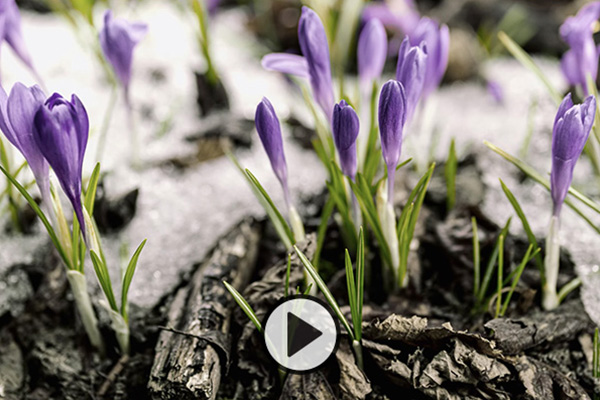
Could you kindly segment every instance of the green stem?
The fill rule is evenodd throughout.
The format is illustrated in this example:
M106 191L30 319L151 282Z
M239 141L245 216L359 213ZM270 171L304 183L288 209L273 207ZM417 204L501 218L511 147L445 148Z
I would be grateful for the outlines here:
M98 328L96 316L90 300L89 294L85 277L80 271L70 270L67 273L67 278L71 288L77 309L86 332L91 344L101 353L104 354L105 350L104 343L100 332Z
M102 163L103 156L106 143L106 139L108 134L108 131L114 110L117 99L117 88L115 84L113 84L111 89L111 93L109 98L109 102L105 111L101 127L96 155L96 162Z

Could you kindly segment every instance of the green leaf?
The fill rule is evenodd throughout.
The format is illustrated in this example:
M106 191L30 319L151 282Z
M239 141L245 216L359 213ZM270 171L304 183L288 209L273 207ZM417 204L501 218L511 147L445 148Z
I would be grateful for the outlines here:
M361 226L359 233L359 244L357 252L356 280L357 278L356 291L357 298L356 300L357 316L356 320L353 316L353 323L355 331L355 339L359 342L362 338L362 321L364 297L364 283L365 261L364 238L364 232Z
M534 257L536 253L539 253L541 249L537 248L533 255L532 252L534 249L534 245L530 244L527 251L520 264L516 270L515 276L513 278L511 286L508 292L505 300L499 315L504 316L506 312L512 296L517 285L519 281L523 271L528 262Z
M230 152L226 150L226 154L247 180L255 196L261 204L274 226L286 248L290 248L295 241L294 236L289 226L267 193L253 174L248 170L243 169L234 155Z
M559 303L563 303L561 302L574 290L580 286L582 282L580 278L576 277L563 286L560 290L558 294Z
M340 321L343 325L351 339L355 340L354 334L349 324L336 301L334 297L327 287L325 283L320 276L308 258L304 254L301 250L300 250L294 245L294 249L300 260L304 266L306 270L311 276L325 297L327 301Z
M497 261L500 249L501 242L500 237L504 238L507 236L510 225L512 217L507 220L507 221L500 233L499 238L496 242L496 244L488 262L482 283L478 294L477 299L478 304L482 303L489 285L496 261Z
M530 244L533 245L533 251L537 250L539 247L535 236L531 228L527 218L524 213L519 203L516 198L510 190L504 183L500 178L500 182L502 189L522 223L523 228L528 238ZM536 259L536 264L540 272L540 276L542 285L543 286L545 282L545 270L542 258L538 251L536 252L535 261Z
M42 222L48 233L53 243L65 265L69 269L73 269L70 259L64 250L52 226L39 206L23 186L15 179L11 176L3 166L0 166L0 169L14 187L18 190L28 203Z
M233 297L236 302L248 317L258 330L258 331L262 333L262 327L259 319L253 309L240 293L232 286L228 282L224 281L222 282Z
M507 35L501 31L498 34L498 38L511 54L525 67L535 74L546 87L553 100L558 104L560 104L562 97L558 91L554 87L550 81L533 60L524 50Z
M291 254L288 254L287 264L286 271L286 278L285 282L284 293L285 297L289 297L289 289L291 270Z
M125 274L123 278L122 286L121 301L121 314L125 321L128 321L127 310L128 298L128 294L131 283L137 266L138 260L143 249L148 239L144 239L140 244L134 253L127 267Z
M93 250L90 250L90 254L91 258L98 280L108 302L111 309L117 313L119 313L119 309L117 305L112 286L108 270L105 263L100 258Z
M402 282L407 270L408 256L410 248L410 244L413 238L415 229L425 196L432 176L435 168L435 163L432 163L429 169L426 173L420 180L409 196L407 204L415 203L408 218L408 224L405 231L398 237L402 236L402 241L399 245L401 253L400 256L400 277Z
M320 262L320 257L326 236L328 224L328 222L332 215L335 207L335 202L331 195L329 196L325 205L322 211L321 218L319 226L317 230L317 243L315 252L313 258L313 264L318 270Z
M455 142L452 138L451 142L448 156L444 171L446 180L447 192L447 210L449 211L454 208L455 203L456 199L456 175L458 163L457 158L455 147Z
M504 236L500 234L499 240L500 244L499 245L498 261L497 276L497 291L496 302L495 319L500 315L502 298L503 282L504 255Z
M473 254L474 276L474 296L478 295L480 288L481 281L480 272L481 268L480 255L480 247L477 222L475 217L472 217L473 244Z
M378 242L382 259L391 269L392 265L392 262L390 250L384 236L372 195L368 184L362 174L357 173L356 178L356 183L350 181L349 183L360 205L364 217L371 228Z
M97 163L90 177L88 185L85 193L84 200L84 205L88 212L90 216L93 216L94 206L96 195L97 187L99 179L100 173L100 163Z
M349 304L351 311L353 322L355 321L356 311L356 301L357 297L355 281L352 262L348 251L346 248L345 253L345 264L346 278L348 294Z
M496 153L514 165L533 180L540 184L550 192L550 184L549 180L544 178L529 165L516 158L494 145L484 140L484 144ZM568 192L568 193L588 207L600 215L600 205L571 187ZM584 213L567 198L564 202L572 209L597 232L600 234L600 228L595 225Z

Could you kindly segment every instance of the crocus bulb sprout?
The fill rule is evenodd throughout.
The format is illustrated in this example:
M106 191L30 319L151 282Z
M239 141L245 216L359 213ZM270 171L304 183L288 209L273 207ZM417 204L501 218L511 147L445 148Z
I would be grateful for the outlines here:
M560 245L559 231L561 210L573 178L573 172L575 165L583 150L588 138L594 122L596 107L596 99L591 95L581 104L573 105L570 92L563 100L559 107L555 120L553 130L552 149L551 192L553 208L546 244L545 269L546 281L543 291L543 305L545 309L550 310L558 307L557 284L559 267Z

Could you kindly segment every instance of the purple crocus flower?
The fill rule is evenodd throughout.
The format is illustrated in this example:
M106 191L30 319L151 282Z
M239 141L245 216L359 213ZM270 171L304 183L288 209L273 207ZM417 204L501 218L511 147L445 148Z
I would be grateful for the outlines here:
M497 81L493 80L488 80L487 83L487 90L488 92L492 97L495 101L495 102L500 104L504 102L504 92L502 87Z
M298 39L303 56L285 53L274 53L266 55L262 60L262 65L265 69L294 75L304 78L309 78L314 98L324 112L330 122L331 121L334 98L328 42L324 27L318 15L311 9L303 6L298 29Z
M33 123L35 114L44 101L46 97L42 90L36 85L29 88L20 83L16 83L8 96L2 87L0 87L0 128L3 132L8 140L20 151L28 163L45 202L49 201L49 167L43 155L35 142L33 132Z
M387 35L383 24L377 19L371 19L366 23L361 32L358 40L357 55L359 79L362 87L368 87L373 81L381 76L387 56Z
M33 126L34 139L38 147L54 171L64 192L70 201L81 226L81 230L85 237L85 224L81 199L82 187L82 173L83 161L88 139L89 127L88 115L83 105L77 96L73 94L69 102L56 92L40 106L35 115Z
M334 98L328 42L324 27L318 15L310 8L304 6L302 9L302 14L300 18L298 30L298 37L301 50L307 62L313 96L331 122Z
M396 72L396 80L400 82L405 90L406 100L406 120L412 119L413 114L420 99L423 91L428 64L427 63L428 57L424 42L422 42L417 46L411 46L407 37L405 38L400 47Z
M15 53L23 62L26 65L37 74L34 68L32 60L24 41L21 28L21 18L19 10L15 0L3 0L0 5L0 39L4 40L8 43Z
M423 90L422 97L427 98L431 92L438 87L444 75L448 63L449 45L450 40L448 27L445 25L440 26L437 22L427 17L422 17L409 38L411 46L417 46L424 42L427 49L427 65Z
M261 141L269 159L273 170L283 189L286 203L288 207L291 205L290 201L287 174L287 166L283 146L282 134L279 120L272 105L268 99L264 97L257 107L255 115L255 125Z
M593 25L600 17L600 2L596 1L585 6L574 16L567 18L560 28L560 34L562 39L569 45L570 49L563 56L561 63L561 68L568 82L572 85L580 85L587 95L587 75L591 76L592 80L596 80L598 71L599 51L595 44L593 37Z
M357 157L356 142L359 132L359 119L354 109L343 100L334 106L332 126L333 138L339 155L342 172L351 179L354 180L357 170Z
M554 122L552 144L551 192L553 203L553 215L558 216L572 181L574 167L584 148L594 122L596 107L596 99L590 95L582 104L574 105L569 92L560 105Z
M380 95L378 112L379 114L379 125L383 157L387 166L388 174L388 200L391 204L394 191L394 183L396 167L400 157L402 147L403 135L403 130L406 119L407 100L403 86L400 82L393 80L389 80L382 88Z
M131 22L118 18L113 18L112 11L108 9L104 15L104 25L99 35L100 44L105 57L112 66L115 73L127 94L131 78L133 51L135 47L143 38L147 34L148 28L145 23L137 22Z

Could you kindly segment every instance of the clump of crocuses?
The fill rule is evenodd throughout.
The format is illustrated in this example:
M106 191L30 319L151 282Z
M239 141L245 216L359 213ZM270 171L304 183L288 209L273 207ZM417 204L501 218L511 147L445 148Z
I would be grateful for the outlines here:
M17 82L8 96L0 89L0 128L8 139L23 155L29 164L41 193L43 211L23 186L4 168L0 169L26 199L42 221L67 271L66 275L71 287L79 315L92 345L103 353L104 345L90 297L84 272L85 256L88 248L97 277L109 304L109 312L122 353L127 353L129 349L129 331L127 323L127 293L143 243L133 256L123 280L122 308L117 307L99 237L92 219L95 193L100 170L97 164L86 191L82 191L82 176L83 162L89 136L89 121L86 109L78 97L74 94L69 101L56 92L47 99L39 87L35 86L28 88ZM63 192L71 204L74 216L71 229L64 213L59 192L52 186L49 172L51 166Z
M557 292L557 283L559 267L560 249L560 242L559 233L561 209L566 197L573 178L573 171L576 163L582 152L587 141L594 122L596 107L596 99L591 95L581 104L574 105L569 93L563 100L559 107L555 120L553 130L552 150L551 191L553 207L546 244L545 271L546 283L543 289L543 307L548 310L556 308L559 303Z

